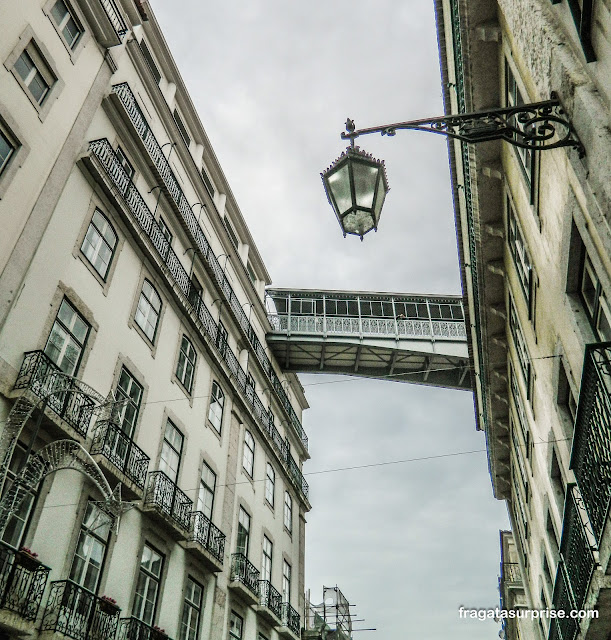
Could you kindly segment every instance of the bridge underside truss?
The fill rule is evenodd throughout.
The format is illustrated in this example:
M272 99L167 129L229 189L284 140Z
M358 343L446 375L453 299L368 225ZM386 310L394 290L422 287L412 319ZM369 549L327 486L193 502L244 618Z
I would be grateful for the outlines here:
M439 353L419 351L398 346L393 342L387 346L369 344L348 339L300 336L296 335L268 334L267 341L270 348L285 371L308 373L343 374L457 389L470 390L472 386L466 347L457 349L458 354Z

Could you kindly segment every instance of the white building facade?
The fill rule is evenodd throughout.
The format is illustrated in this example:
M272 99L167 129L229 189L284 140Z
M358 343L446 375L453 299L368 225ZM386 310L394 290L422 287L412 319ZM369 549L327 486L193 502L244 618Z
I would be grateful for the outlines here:
M466 298L478 428L485 431L494 496L507 501L521 582L529 608L598 611L598 618L552 620L543 617L533 629L512 629L512 635L567 640L607 637L611 629L608 580L611 534L608 517L611 492L607 452L611 449L609 387L611 264L610 202L611 136L609 132L611 89L609 31L611 19L608 3L517 0L480 1L440 0L436 3L446 110L452 113L494 109L557 98L586 152L583 157L574 149L528 150L500 141L471 145L452 140L450 151L463 290Z
M0 424L5 479L0 575L0 637L23 635L103 639L298 638L303 620L305 516L310 507L302 465L309 456L300 413L308 406L296 376L283 373L266 346L268 322L263 301L267 272L148 4L138 0L25 0L0 7L2 67L0 71ZM120 482L122 509L114 489Z

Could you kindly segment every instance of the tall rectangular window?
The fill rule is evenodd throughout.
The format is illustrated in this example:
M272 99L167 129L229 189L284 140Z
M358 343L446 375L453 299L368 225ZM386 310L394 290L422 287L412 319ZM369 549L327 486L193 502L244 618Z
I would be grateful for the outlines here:
M272 567L273 543L264 535L263 539L262 552L262 556L261 579L264 580L271 581Z
M8 134L0 127L0 176L8 165L10 160L17 148L17 146Z
M188 133L185 125L180 115L175 108L173 112L173 117L185 144L188 148L191 141L191 139Z
M210 179L207 174L204 168L202 167L201 171L202 179L204 183L205 187L209 194L211 198L214 198L215 192L215 190Z
M78 541L70 572L70 579L92 592L97 592L98 586L110 533L111 518L94 504L89 502L84 516Z
M188 393L191 393L197 357L195 349L189 339L183 335L177 365L176 376Z
M586 314L594 332L599 340L604 341L611 341L611 312L608 299L601 282L589 256L583 246L583 260L580 277L580 295L586 311Z
M243 468L251 478L253 477L255 444L254 440L250 431L246 430L244 439L243 460Z
M156 290L148 280L144 280L141 291L134 319L137 324L142 330L148 339L153 343L156 335L162 305L160 296Z
M513 300L510 295L509 302L509 320L510 332L512 336L517 356L518 361L524 380L527 391L527 397L530 399L532 395L532 366L530 357L522 329L518 317Z
M196 640L198 633L201 613L203 593L203 586L189 576L187 582L182 614L179 640Z
M243 618L236 613L235 611L231 611L230 619L229 634L229 638L232 640L242 640L243 636Z
M148 625L152 625L154 619L157 601L158 601L161 576L163 565L163 556L150 546L145 544L142 554L132 613L133 616Z
M248 557L250 524L250 515L240 506L239 513L238 524L236 552Z
M216 482L216 475L208 465L204 462L203 464L198 497L197 510L201 511L207 518L212 519Z
M166 425L162 447L159 466L159 470L163 472L169 477L172 482L176 483L180 465L182 453L184 437L171 421L168 419Z
M139 45L146 62L155 80L156 84L159 84L162 76L144 39L140 41Z
M221 433L224 404L224 393L217 382L213 380L211 392L210 404L208 414L208 420L219 434Z
M535 307L534 303L535 295L536 279L528 248L516 215L511 199L507 195L508 229L508 245L518 277L529 311L529 319L533 320Z
M228 333L226 329L223 324L219 321L217 328L217 345L220 351L223 356L225 355L225 351L227 347L228 341Z
M106 217L97 208L94 213L81 247L81 251L86 258L103 280L106 280L117 242L117 236L112 226Z
M226 214L223 218L223 222L226 229L231 242L237 250L239 246L239 241L237 235L230 222Z
M293 503L292 498L289 493L285 491L284 510L284 525L288 532L292 534L292 517Z
M114 411L113 419L124 432L130 437L132 437L137 420L141 403L143 390L141 386L127 369L123 367L119 379L115 393L115 397L119 404L119 408Z
M51 89L57 80L47 63L33 41L30 41L16 61L14 65L14 69L32 98L38 105L42 105Z
M59 309L44 350L47 356L67 375L75 375L79 365L84 347L89 331L89 325L68 301L64 298Z
M50 12L53 20L69 48L74 49L82 33L82 29L79 25L75 17L64 0L57 0Z
M134 177L135 171L133 167L122 148L118 146L115 152L115 154L119 164L123 169L130 180Z
M282 590L282 596L283 602L290 603L291 599L291 588L292 568L290 564L285 560L283 560L283 567Z
M271 464L267 462L266 469L265 496L265 498L269 505L273 507L275 498L275 472Z

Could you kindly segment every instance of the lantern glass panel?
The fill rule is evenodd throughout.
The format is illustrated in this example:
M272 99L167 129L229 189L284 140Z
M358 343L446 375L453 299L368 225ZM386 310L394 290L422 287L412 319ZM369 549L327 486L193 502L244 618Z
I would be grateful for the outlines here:
M350 234L363 235L369 231L374 227L374 222L371 213L360 211L350 213L343 218L343 224L345 232Z
M352 161L356 202L357 206L369 209L373 206L373 204L378 174L378 168L362 162Z
M341 215L351 208L352 204L350 188L349 168L348 164L345 164L337 170L329 175L327 178L329 186L337 207L337 212Z
M384 184L383 175L382 171L380 171L378 177L378 181L377 196L374 208L374 213L376 224L379 220L380 215L383 204L386 196L387 191Z

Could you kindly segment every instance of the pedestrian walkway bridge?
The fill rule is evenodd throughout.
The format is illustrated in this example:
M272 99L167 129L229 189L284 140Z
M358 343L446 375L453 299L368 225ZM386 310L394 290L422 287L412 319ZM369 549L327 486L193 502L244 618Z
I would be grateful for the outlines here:
M370 292L275 289L267 289L267 308L272 330L267 337L267 342L283 370L306 373L344 374L466 390L471 389L471 381L463 305L461 296L421 296Z

